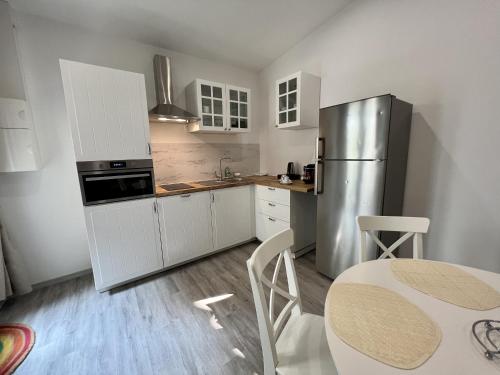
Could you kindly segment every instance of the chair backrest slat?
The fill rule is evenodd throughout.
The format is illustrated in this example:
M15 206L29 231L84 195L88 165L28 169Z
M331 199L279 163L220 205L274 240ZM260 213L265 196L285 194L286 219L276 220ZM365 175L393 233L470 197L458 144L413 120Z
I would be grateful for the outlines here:
M382 253L378 259L391 258L395 258L393 251L413 236L413 258L419 259L423 258L422 238L422 233L427 233L430 221L428 218L418 217L379 216L358 216L357 221L360 232L360 242L359 263L366 261L367 235L373 240L382 251ZM390 246L386 247L380 240L375 233L384 231L397 232L407 232Z
M293 233L292 229L286 229L265 241L257 248L247 262L252 290L255 302L258 323L264 360L264 373L274 373L277 363L276 342L290 316L302 314L302 308L297 279L290 250L293 243ZM286 275L288 283L288 293L277 285L280 268L283 262L285 265ZM274 318L275 293L288 300L285 306L279 313L276 319ZM271 281L264 274L265 268L277 255L278 257ZM263 286L267 286L270 290L269 295L269 305L267 305Z

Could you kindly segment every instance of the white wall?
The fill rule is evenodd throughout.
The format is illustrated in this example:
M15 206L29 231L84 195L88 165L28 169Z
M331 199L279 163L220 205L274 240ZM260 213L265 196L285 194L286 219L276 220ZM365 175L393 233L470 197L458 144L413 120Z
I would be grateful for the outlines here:
M390 92L414 104L414 108L404 213L408 215L423 215L431 217L431 231L427 239L426 257L471 265L500 272L500 171L498 165L498 144L500 137L500 2L493 0L396 0L368 1L354 2L261 72L263 124L261 139L261 168L273 173L282 172L288 159L306 163L311 159L317 130L287 131L274 129L272 99L275 79L298 70L304 70L321 76L321 107Z
M66 114L59 67L59 58L73 60L143 73L145 73L149 108L155 104L154 82L152 62L154 53L162 53L172 57L175 103L184 106L184 87L195 78L204 78L250 88L257 95L257 74L252 72L212 62L134 42L94 34L85 30L12 11L18 35L19 51L22 58L27 92L32 108L36 131L38 135L44 165L40 172L0 174L0 215L5 221L14 243L27 259L31 280L36 283L77 272L89 268L90 264L85 232L83 212L75 165L75 161ZM153 125L152 130L152 142L216 142L255 143L258 139L257 132L247 135L195 135L186 133L182 125ZM255 105L252 114L256 118L258 112Z

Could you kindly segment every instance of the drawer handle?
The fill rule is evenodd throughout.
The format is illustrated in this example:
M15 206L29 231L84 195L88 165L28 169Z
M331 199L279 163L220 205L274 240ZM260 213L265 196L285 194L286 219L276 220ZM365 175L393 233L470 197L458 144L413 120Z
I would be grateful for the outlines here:
M275 207L276 205L272 203L268 202L268 205L272 207Z
M183 194L181 195L180 196L180 197L185 198L187 198L191 196L191 194Z
M270 217L268 217L268 220L273 222L277 221L276 220Z
M269 187L268 186L268 190L275 191L275 188Z

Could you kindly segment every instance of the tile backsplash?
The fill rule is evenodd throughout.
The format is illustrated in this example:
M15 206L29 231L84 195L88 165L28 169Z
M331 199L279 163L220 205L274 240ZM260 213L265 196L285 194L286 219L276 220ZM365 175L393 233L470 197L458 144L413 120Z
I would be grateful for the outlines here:
M217 143L152 143L152 155L153 159L156 184L163 184L194 181L207 180L216 178L214 172L219 170L219 159L223 157L229 157L232 159L222 161L222 168L229 166L232 172L240 172L243 176L258 173L260 168L260 153L259 144L239 144Z

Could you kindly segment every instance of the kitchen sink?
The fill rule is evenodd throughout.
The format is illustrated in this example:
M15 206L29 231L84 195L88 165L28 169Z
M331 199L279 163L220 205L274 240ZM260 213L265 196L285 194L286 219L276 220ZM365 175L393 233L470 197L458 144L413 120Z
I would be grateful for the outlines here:
M197 182L197 184L204 186L215 186L223 184L227 184L236 183L242 181L241 179L225 179L223 180L210 180Z

